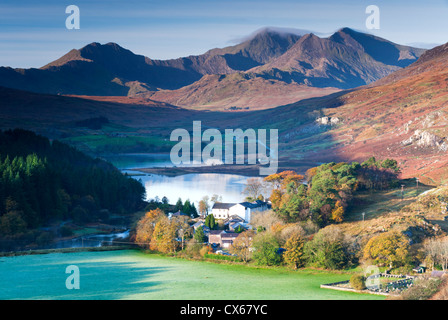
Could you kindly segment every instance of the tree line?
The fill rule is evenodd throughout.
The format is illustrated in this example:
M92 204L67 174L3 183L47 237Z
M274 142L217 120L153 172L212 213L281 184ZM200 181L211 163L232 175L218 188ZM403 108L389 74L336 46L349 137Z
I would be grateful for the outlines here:
M391 188L398 185L398 175L400 171L396 161L389 159L378 161L373 157L361 164L357 162L347 163L328 163L309 169L304 176L293 171L286 171L268 176L263 180L270 185L272 190L269 200L271 201L273 210L286 222L293 222L310 220L322 227L331 223L339 223L343 221L346 212L355 193L360 190L374 190Z
M111 164L101 159L95 159L82 153L74 148L56 140L51 141L47 138L22 129L0 131L0 229L2 237L14 237L33 229L43 226L52 221L71 219L81 223L87 222L100 218L107 218L109 213L126 214L142 208L145 189L141 183L123 174Z

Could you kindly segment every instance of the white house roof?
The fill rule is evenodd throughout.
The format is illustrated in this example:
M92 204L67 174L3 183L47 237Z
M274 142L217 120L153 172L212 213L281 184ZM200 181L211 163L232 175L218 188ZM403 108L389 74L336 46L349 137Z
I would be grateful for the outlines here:
M213 209L228 209L234 206L236 204L234 203L217 203L219 202L215 203L214 204L212 208Z

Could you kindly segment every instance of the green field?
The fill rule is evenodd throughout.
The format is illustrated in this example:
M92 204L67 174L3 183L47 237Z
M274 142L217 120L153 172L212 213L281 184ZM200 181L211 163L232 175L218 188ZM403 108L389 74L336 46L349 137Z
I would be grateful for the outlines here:
M252 299L256 300L311 299L384 299L380 296L343 292L320 288L320 284L346 280L350 275L322 272L276 270L198 261L191 261L146 254L138 251L128 250L115 251L59 253L10 257L0 257L0 299L114 299L221 300ZM66 279L69 275L64 272L69 265L77 265L80 271L80 289L68 290L65 285Z

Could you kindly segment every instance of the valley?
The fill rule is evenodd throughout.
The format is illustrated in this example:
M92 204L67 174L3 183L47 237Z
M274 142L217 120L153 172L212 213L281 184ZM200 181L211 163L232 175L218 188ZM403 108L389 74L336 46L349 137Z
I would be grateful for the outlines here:
M86 276L87 292L71 295L51 285L39 293L32 284L16 291L13 282L2 295L6 298L79 299L157 299L184 298L194 292L197 298L236 298L232 291L241 283L236 274L250 279L244 289L235 291L241 299L304 299L308 298L347 299L379 298L375 296L322 290L318 285L345 280L361 271L367 262L378 263L384 271L411 273L413 263L427 262L424 242L430 238L444 239L448 231L446 208L448 173L448 43L428 50L398 44L370 34L344 27L324 38L311 33L298 34L265 27L235 45L212 49L202 54L166 60L158 60L134 53L113 42L103 44L94 42L73 50L40 68L27 69L0 67L0 124L3 139L0 144L2 176L0 223L8 249L19 243L48 244L52 225L63 241L86 231L89 223L97 226L126 216L126 226L118 236L141 251L64 253L64 263L78 263L98 279ZM187 146L202 150L208 140L194 144L194 124L200 122L204 129L215 129L220 151L239 139L224 132L228 129L278 130L278 167L275 173L260 174L261 163L249 163L249 151L244 164L174 163L169 155L178 142L169 140L173 131L181 128L188 137ZM44 256L1 257L0 270L17 282L13 267L20 262L25 276L30 279L43 270L46 278L63 264L56 253ZM211 222L215 202L258 209L265 200L265 207L253 223L243 223L231 232L228 221ZM216 254L211 231L249 235L244 240L257 238L246 249L255 252L247 262L241 254ZM404 247L401 253L374 255L374 239ZM226 294L204 295L203 286L211 285L210 278L227 288ZM107 266L110 275L123 278L121 294L111 288L110 278L100 277ZM301 251L295 259L281 254L293 245ZM210 238L196 231L197 223L208 228ZM187 269L195 276L178 278L179 270ZM259 190L272 186L268 195ZM252 194L247 189L252 186L259 191ZM176 212L183 220L171 219ZM257 160L264 156L258 149ZM71 235L64 238L61 229Z

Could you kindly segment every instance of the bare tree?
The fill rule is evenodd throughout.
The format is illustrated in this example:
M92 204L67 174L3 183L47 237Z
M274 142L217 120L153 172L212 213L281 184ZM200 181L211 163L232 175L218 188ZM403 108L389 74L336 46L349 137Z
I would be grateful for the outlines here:
M208 196L204 196L199 202L199 210L200 214L205 215L207 215L210 209L209 198Z
M252 230L247 230L238 235L238 236L234 241L232 245L229 250L231 253L236 255L240 258L245 262L247 262L250 258L251 254L251 250L253 239L256 233Z
M174 229L175 227L177 237L181 239L181 244L182 250L184 249L185 239L191 235L192 233L192 228L189 224L188 222L189 218L184 216L179 216L181 217L176 217L172 219L171 224L172 222Z
M265 189L265 186L261 180L257 178L249 178L247 181L245 188L242 193L246 195L246 199L249 201L254 201L260 198L261 197L263 197L263 193Z
M424 248L426 255L431 261L433 265L432 267L434 268L434 264L440 264L445 272L448 268L448 238L446 237L441 239L430 239L425 243Z
M257 212L252 213L251 220L250 224L255 228L261 227L266 230L270 230L272 226L279 224L283 224L283 222L274 211L270 210L267 211Z
M214 203L218 203L222 202L222 196L216 194L212 194L214 195L210 198L210 201Z

